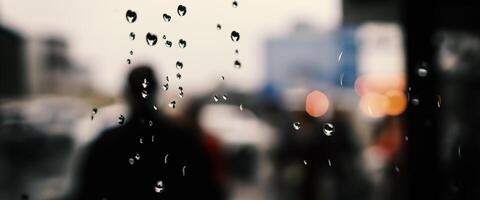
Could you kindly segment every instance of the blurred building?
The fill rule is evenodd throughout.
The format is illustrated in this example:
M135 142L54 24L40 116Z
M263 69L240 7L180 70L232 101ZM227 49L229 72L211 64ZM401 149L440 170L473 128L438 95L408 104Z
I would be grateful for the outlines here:
M69 57L68 44L62 38L50 36L39 41L35 41L30 47L30 53L32 54L30 57L32 66L31 67L32 82L33 92L36 93L56 94L69 95L80 95L91 91L91 88L89 78L87 71L77 66L73 60Z

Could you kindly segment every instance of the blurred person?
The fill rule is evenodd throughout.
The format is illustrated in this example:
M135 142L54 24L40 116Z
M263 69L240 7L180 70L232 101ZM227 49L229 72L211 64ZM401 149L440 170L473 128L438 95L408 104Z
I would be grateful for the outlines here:
M198 136L175 124L153 108L157 91L158 84L153 71L149 66L139 66L130 72L126 89L126 95L131 113L124 125L104 131L88 150L83 165L80 170L78 185L75 191L72 195L72 199L90 200L95 199L191 199L195 198L202 199L221 199L220 189L216 183L211 162L203 150Z

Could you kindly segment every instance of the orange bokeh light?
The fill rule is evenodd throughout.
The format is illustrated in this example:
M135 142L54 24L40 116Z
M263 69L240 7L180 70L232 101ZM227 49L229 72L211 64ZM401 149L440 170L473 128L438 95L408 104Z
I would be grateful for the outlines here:
M305 109L306 111L310 116L317 117L323 116L328 110L329 106L329 101L327 96L323 93L321 91L315 90L308 94L306 98Z
M375 118L377 118L385 116L388 105L388 98L385 96L377 93L372 92L368 93L367 93L362 96L359 103L360 109L365 115Z
M387 92L386 92L385 96L386 96L388 101L388 105L386 110L386 114L393 116L395 116L399 115L404 112L407 106L407 100L405 94L398 90L391 90Z

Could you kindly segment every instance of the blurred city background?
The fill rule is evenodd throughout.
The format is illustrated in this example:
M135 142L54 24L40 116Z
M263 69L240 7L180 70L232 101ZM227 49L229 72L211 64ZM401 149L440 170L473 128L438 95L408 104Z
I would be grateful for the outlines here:
M223 183L228 199L353 199L383 200L402 199L480 199L480 164L477 160L480 150L480 138L475 120L479 117L480 56L479 13L471 0L417 2L412 0L311 0L289 1L268 0L154 1L111 0L104 1L18 0L0 0L0 199L66 199L75 184L75 174L83 153L104 129L120 126L119 117L129 118L129 111L124 94L129 71L140 64L151 64L159 80L160 92L154 109L164 113L176 122L195 119L203 133L219 142ZM186 5L187 11L183 17L177 14L177 5ZM135 23L128 23L127 10L136 12ZM156 34L155 45L148 45L147 33ZM197 118L188 108L199 105ZM232 30L240 34L238 41L232 41ZM181 39L188 41L185 49L178 46ZM168 13L172 19L164 20L163 13Z

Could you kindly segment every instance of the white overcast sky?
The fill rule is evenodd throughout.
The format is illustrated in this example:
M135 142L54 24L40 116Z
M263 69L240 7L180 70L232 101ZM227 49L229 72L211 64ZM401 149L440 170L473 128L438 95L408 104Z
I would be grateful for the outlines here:
M266 39L289 34L296 21L305 20L320 30L329 30L337 28L341 21L341 0L238 0L239 8L231 8L232 0L81 0L43 0L39 1L25 0L0 0L0 23L19 32L28 38L36 38L50 34L63 36L67 41L72 58L80 65L88 68L92 76L93 85L100 91L109 94L118 94L121 90L126 72L130 66L126 64L126 59L131 58L134 64L145 61L153 64L172 79L177 72L174 63L178 60L184 61L183 77L180 84L187 90L193 93L209 91L220 83L220 76L224 75L228 86L245 91L255 90L263 83L265 73L263 55L263 47ZM183 38L188 42L186 49L176 47L168 49L163 45L163 33L176 45L178 39ZM155 47L146 46L145 36L147 32L156 33L160 39ZM125 14L128 9L136 11L138 16L137 21L132 24L126 22ZM242 37L238 43L233 43L228 36L232 30L238 31ZM187 6L187 13L183 18L176 15L176 9L179 4ZM162 19L163 12L172 15L172 21L166 24ZM233 69L233 61L238 58L242 63L242 69ZM133 42L127 37L131 31L136 33L137 37ZM221 32L216 29L216 23L223 25ZM241 54L235 55L234 50L238 48ZM134 56L129 55L130 50L134 50Z

